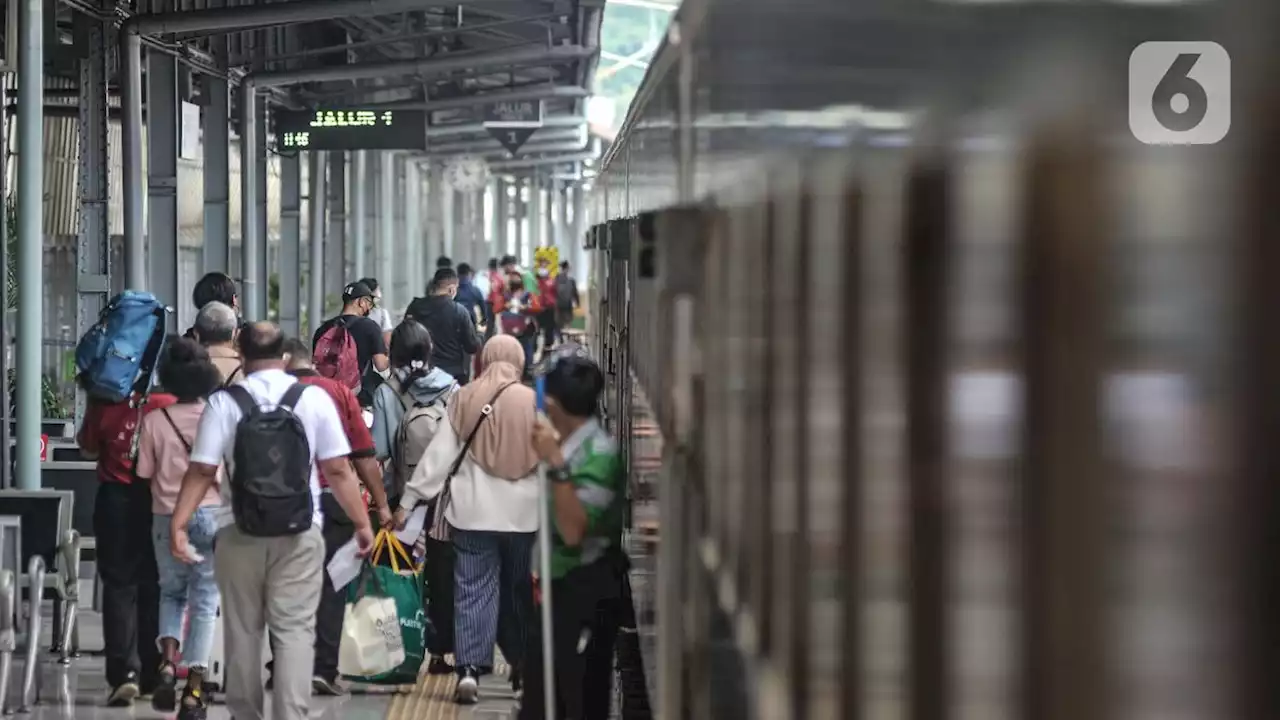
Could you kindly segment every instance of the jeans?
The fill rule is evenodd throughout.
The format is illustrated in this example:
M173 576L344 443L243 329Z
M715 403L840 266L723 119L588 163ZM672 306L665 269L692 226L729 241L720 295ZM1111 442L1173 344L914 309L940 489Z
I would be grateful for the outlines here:
M525 356L525 370L530 370L533 366L538 337L536 330L516 337L523 349Z
M143 686L153 684L158 676L160 657L156 644L158 629L158 590L157 571L151 533L152 523L150 487L146 484L100 483L95 498L93 522L97 545L97 565L102 584L102 608L107 682L113 688L126 681L129 673L137 673Z
M191 548L204 558L193 566L174 558L170 551L170 515L155 515L153 521L153 542L159 577L160 598L159 607L159 638L182 639L180 646L183 667L207 668L211 656L219 599L213 568L214 538L217 528L216 507L200 507L193 515L187 527ZM189 614L185 639L182 634L184 617Z

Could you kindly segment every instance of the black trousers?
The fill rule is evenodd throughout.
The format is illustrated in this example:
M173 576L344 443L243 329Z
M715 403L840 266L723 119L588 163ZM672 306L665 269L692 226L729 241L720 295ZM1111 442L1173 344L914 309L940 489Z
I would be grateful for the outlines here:
M133 484L101 483L96 492L93 522L97 546L97 567L102 583L103 625L107 681L112 688L124 682L130 672L137 673L142 684L149 687L157 679L161 658L157 645L159 614L159 586L152 532L151 492L146 482Z
M538 318L538 324L543 334L544 352L554 346L560 340L560 330L556 310L553 308L542 311Z
M432 655L444 655L453 653L455 649L454 569L456 560L455 552L451 542L442 542L427 538L424 572L427 586L426 596L428 617L431 623L433 632L428 642L428 652Z
M557 720L610 720L614 666L614 647L619 627L620 607L617 598L601 602L586 623L573 600L578 590L572 581L556 580L552 586L553 655L555 672ZM545 696L543 678L542 626L539 614L530 625L522 666L523 693L518 720L545 720ZM585 630L589 639L582 653L577 652Z
M337 676L338 655L343 623L347 589L334 590L326 569L324 574L319 605L317 610L313 675L332 680ZM325 517L322 533L325 544L325 564L326 568L336 551L354 537L354 525L331 494L321 494L321 507Z

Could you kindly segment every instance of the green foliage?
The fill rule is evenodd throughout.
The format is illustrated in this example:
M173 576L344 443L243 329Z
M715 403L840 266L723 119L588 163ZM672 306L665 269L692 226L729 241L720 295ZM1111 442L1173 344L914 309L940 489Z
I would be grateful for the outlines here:
M607 4L601 34L601 48L607 52L622 56L631 56L648 48L652 52L647 56L636 58L647 63L666 29L672 14L667 12L642 7ZM616 123L621 123L634 96L642 83L645 73L643 69L635 67L614 68L615 62L602 60L599 68L609 74L599 74L596 86L596 94L613 100L616 107Z
M66 419L72 417L73 411L71 403L59 393L57 388L50 376L44 375L41 383L42 417L50 419ZM16 412L16 399L17 377L15 368L9 368L7 373L8 377L8 389L11 412Z

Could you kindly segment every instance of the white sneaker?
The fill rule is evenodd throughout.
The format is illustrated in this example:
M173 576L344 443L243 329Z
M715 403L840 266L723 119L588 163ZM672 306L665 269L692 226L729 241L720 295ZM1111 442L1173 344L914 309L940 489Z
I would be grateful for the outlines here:
M478 679L470 673L460 678L456 690L456 702L459 704L470 705L478 703Z

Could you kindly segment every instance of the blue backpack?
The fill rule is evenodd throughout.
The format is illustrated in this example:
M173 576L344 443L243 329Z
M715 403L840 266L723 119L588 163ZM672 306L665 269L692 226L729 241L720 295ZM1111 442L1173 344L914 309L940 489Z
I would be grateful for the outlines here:
M152 373L165 340L167 308L153 295L147 292L125 291L111 299L95 325L86 332L77 345L75 357L79 380L88 395L92 398L112 403L122 402L130 397L135 389L145 392L151 385Z

